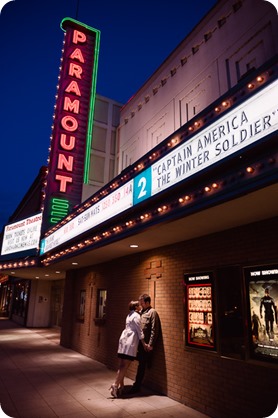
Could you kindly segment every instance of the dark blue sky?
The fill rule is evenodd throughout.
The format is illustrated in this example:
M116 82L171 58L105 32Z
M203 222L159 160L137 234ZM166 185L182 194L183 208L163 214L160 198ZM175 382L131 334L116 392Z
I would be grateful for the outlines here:
M0 69L1 91L1 102L0 123L1 129L0 220L0 231L15 210L37 175L41 166L46 165L50 140L52 120L63 38L60 22L65 17L71 17L101 31L99 63L96 92L123 103L127 102L130 98L159 66L169 54L187 35L216 2L216 0L142 0L138 2L107 0L96 1L92 0L15 0L5 4L0 15L0 40L1 62Z

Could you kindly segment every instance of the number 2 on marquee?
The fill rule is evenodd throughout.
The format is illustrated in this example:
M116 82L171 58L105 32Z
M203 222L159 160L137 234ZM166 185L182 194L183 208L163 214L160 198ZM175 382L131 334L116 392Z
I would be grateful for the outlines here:
M146 199L151 196L151 169L149 166L149 168L145 170L137 176L134 179L134 186L133 203L134 205Z
M138 183L138 186L140 189L138 196L138 200L139 199L143 198L146 194L147 193L146 189L147 181L145 177L141 177Z

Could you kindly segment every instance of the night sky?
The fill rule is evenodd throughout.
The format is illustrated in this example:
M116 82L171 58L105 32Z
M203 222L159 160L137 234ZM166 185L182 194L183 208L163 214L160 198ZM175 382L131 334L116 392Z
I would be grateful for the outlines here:
M70 17L101 31L100 52L96 92L101 95L111 98L125 104L211 8L217 0L196 0L192 2L184 0L143 0L135 3L125 0L118 1L112 0L101 1L87 0L15 0L7 3L0 12L0 37L1 63L0 68L1 90L1 160L0 193L1 198L0 213L0 232L13 213L38 174L41 166L46 165L47 161L59 68L63 38L63 31L59 28L63 17Z

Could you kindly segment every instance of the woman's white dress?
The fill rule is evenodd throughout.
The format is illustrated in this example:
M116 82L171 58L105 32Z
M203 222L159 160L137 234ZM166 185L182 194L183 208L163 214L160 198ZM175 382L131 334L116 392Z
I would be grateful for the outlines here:
M126 326L121 335L119 341L118 350L118 354L124 354L129 356L136 357L139 341L144 338L144 335L141 326L141 322L139 313L135 311L131 311L126 318Z

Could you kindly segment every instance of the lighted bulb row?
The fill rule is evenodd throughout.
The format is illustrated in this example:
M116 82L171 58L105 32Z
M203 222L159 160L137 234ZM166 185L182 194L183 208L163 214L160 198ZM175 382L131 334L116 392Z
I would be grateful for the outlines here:
M119 233L126 228L130 228L138 224L138 222L144 222L152 220L154 216L159 214L166 213L170 209L171 211L171 204L169 205L162 205L157 208L154 212L147 212L141 215L137 218L132 220L126 221L124 225L119 225L112 228L112 230L102 232L101 234L95 236L91 239L87 239L84 241L65 250L60 251L60 252L55 254L48 257L43 260L43 264L47 265L51 262L67 254L69 254L88 246L89 246L97 242L110 236L114 233ZM187 196L184 200L191 200L191 197ZM183 202L183 198L179 198L179 203ZM213 187L217 189L216 183L213 183ZM176 203L174 203L173 208L175 207Z
M32 260L28 261L23 261L11 263L0 264L0 269L20 268L23 267L30 267L36 265L36 260Z
M62 54L62 55L60 59L59 73L58 78L58 84L56 85L57 91L55 98L56 100L54 106L54 112L52 116L53 120L54 121L56 117L57 101L58 97L58 92L60 88L60 83L62 67L63 59L64 48L65 42L66 32L64 33L63 46L61 50ZM47 163L49 166L50 161L50 157L52 146L54 125L53 123L51 127L50 144L48 151ZM46 189L47 183L47 179L48 169L46 175L46 180L44 186L44 190ZM43 202L45 199L46 195L44 192L42 196L42 200ZM44 203L42 202L41 207L42 213L44 210Z
M237 95L240 95L244 92L241 90L235 94L235 96L229 98L229 99L222 101L220 105L215 107L213 115L209 114L198 120L188 127L186 131L178 136L176 136L169 141L168 142L165 147L161 146L161 150L153 153L147 157L147 160L139 163L132 169L126 174L120 178L119 182L115 182L109 185L106 190L102 190L96 195L88 202L79 207L76 213L82 212L86 209L91 206L98 201L125 182L133 177L133 173L137 173L149 166L149 164L153 162L159 158L163 155L168 152L168 149L173 147L185 140L186 136L191 134L197 130L204 126L207 121L208 116L212 117L219 114L223 111L232 106L232 105L237 99ZM264 75L257 76L254 81L246 85L247 89L250 90L254 88L260 84L266 81L267 77L267 73L264 73ZM56 224L52 229L47 232L46 236L47 236L54 232L62 225L68 222L77 215L71 214L60 223Z
M167 144L164 151L163 147L160 152L155 152L148 156L148 160L153 161L160 157L168 148L175 146L181 142L185 139L185 135L191 134L202 127L206 122L208 115L205 116L205 117L199 120L194 121L194 123L187 128L187 132L184 132L180 137L176 136L177 137L171 139ZM233 102L235 102L237 98L235 96L223 101L219 105L214 108L215 115L210 115L210 117L218 115L223 111L232 106ZM255 81L246 85L249 90L257 86L261 83L265 81L266 77L260 76L256 77L256 83ZM149 164L141 162L132 170L135 172L142 170ZM125 179L131 177L132 171L131 169L130 174L125 176L124 175Z
M114 226L111 230L102 232L101 234L95 236L69 248L44 259L43 264L47 265L51 262L67 254L70 254L76 251L91 245L109 237L113 234L122 232L126 228L132 228L140 222L147 222L152 220L154 216L158 216L165 213L176 209L176 200L174 202L159 206L157 209L152 212L148 212L141 214L138 218L126 221L124 225L120 225ZM221 190L224 184L218 181L203 187L202 191L193 192L184 196L181 196L178 200L178 204L183 204L188 202L192 203L194 199L194 196L203 195L203 193L209 193L213 191ZM256 171L256 167L250 165L245 168L245 173L252 174ZM269 164L276 162L274 158L268 160ZM258 167L263 167L259 163Z

